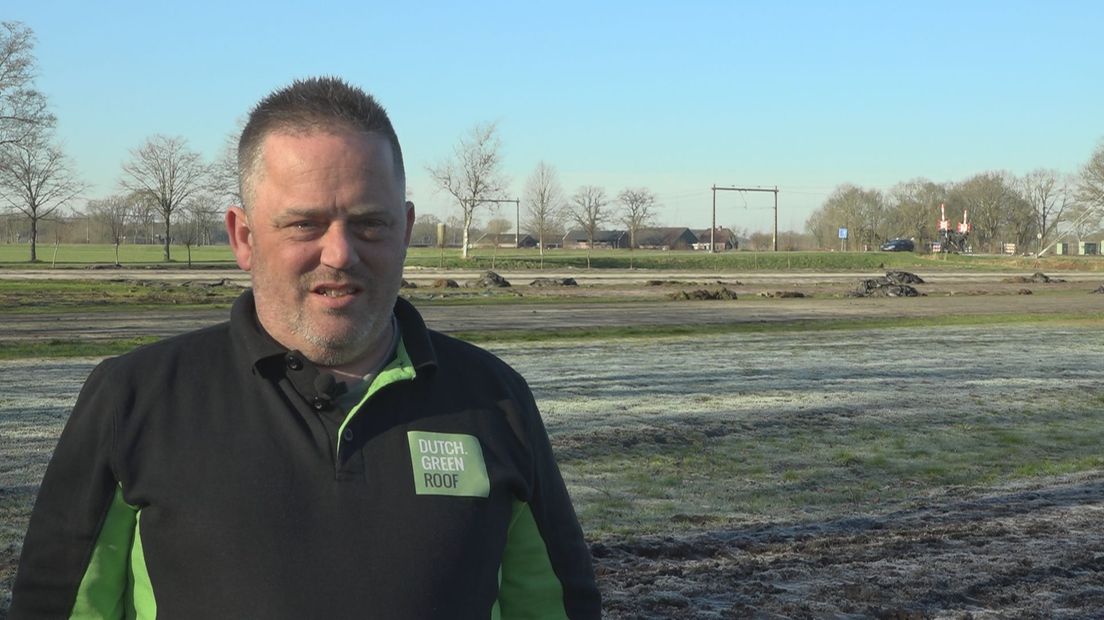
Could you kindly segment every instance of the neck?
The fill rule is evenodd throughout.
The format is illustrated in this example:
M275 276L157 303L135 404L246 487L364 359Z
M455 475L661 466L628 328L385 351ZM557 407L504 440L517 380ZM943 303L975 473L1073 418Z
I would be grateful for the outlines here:
M357 360L346 364L329 367L319 367L320 371L332 375L337 382L355 383L361 380L364 376L377 370L386 362L386 358L390 355L395 337L395 322L393 318L387 322L387 326L380 335L368 354Z

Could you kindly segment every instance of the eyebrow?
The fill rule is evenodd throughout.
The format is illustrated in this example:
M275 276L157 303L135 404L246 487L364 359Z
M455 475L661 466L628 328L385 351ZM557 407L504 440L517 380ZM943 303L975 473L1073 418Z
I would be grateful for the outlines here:
M315 219L329 216L332 209L325 207L292 207L272 219L277 226L298 219ZM384 207L376 207L369 204L353 206L345 211L348 219L353 220L369 217L375 217L388 214L388 209Z

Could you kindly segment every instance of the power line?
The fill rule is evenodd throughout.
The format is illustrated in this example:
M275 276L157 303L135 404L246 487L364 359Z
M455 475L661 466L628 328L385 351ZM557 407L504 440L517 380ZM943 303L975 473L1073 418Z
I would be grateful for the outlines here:
M778 218L777 210L779 189L776 185L772 188L754 187L736 187L732 186L724 187L719 187L714 184L711 188L713 195L712 224L710 235L710 253L715 252L714 235L717 227L716 222L716 191L762 192L772 192L774 195L774 211L772 241L772 251L778 252L778 226L777 222Z

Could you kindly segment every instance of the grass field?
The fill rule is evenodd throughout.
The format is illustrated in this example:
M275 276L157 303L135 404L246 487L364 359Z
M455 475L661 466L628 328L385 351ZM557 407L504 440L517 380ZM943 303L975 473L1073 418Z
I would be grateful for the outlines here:
M1034 258L961 255L924 255L912 253L856 252L728 252L712 254L692 251L596 250L591 253L591 265L593 269L630 268L665 270L703 270L707 271L850 270L938 268L999 270L1074 269L1104 272L1104 257L1052 257ZM458 249L439 250L428 248L410 248L406 266L454 269L538 269L542 261L536 249L473 250L469 259L463 260ZM114 246L102 244L62 244L55 249L52 245L40 245L38 266L61 268L84 268L90 265L114 265ZM162 262L162 247L153 245L122 245L120 249L120 263L126 267L156 267L185 268L187 254L184 247L173 247L173 263ZM192 249L192 264L208 268L237 269L229 246L201 246ZM544 254L544 269L587 268L587 252L578 250L550 250ZM0 244L0 268L24 268L28 267L29 247L25 244Z
M697 617L687 612L733 602L732 589L709 564L743 562L735 570L743 584L765 583L749 601L756 607L785 611L788 591L777 586L798 578L826 589L821 596L800 589L798 598L835 616L869 603L873 591L849 586L855 578L884 590L883 599L902 606L919 595L900 593L911 582L922 592L949 592L926 600L928 610L1005 609L1005 617L1024 617L1021 605L1040 598L1031 588L1035 566L1063 565L1049 547L1029 552L1012 514L997 509L993 528L963 558L935 545L957 549L946 528L893 519L988 492L1040 484L1065 476L1095 477L1103 470L1102 365L1089 363L1104 344L1099 325L1021 324L757 334L493 344L490 348L526 376L541 407L562 470L589 539L616 549L648 549L657 535L678 554L701 559L704 567L686 575L668 559L660 574L631 577L643 596L605 590L613 617ZM0 411L0 609L2 613L37 484L75 394L94 359L0 361L0 393L9 394ZM844 558L838 550L821 559L817 545L832 543L807 532L791 543L788 532L854 528L855 538L869 522L885 523L887 549L867 542ZM966 603L956 592L957 584L974 578L967 558L987 557L997 554L1000 588L990 597L971 589ZM693 537L728 531L753 536L767 531L752 547L727 546L715 557ZM1049 598L1083 596L1066 576L1044 592ZM1027 614L1031 617L1089 617L1092 589L1072 615ZM1014 558L990 549L996 544L1023 549ZM833 577L841 563L861 576ZM879 582L888 573L905 582ZM911 565L913 553L920 553L921 567ZM1033 547L1045 530L1033 529ZM720 594L701 594L706 587L719 588ZM668 610L641 615L639 609ZM614 561L606 569L625 571Z
M956 488L979 487L1044 476L1103 469L1104 418L1098 415L1104 396L1098 388L1102 366L1083 364L1104 341L1097 326L993 325L964 327L881 329L855 331L716 335L712 338L585 342L574 345L503 345L491 347L529 377L556 440L562 468L575 488L583 521L593 533L662 533L678 522L683 528L732 527L765 520L834 518L842 514L880 510Z
M113 265L115 261L115 247L108 244L62 244L56 247L52 245L40 244L37 249L38 266L83 267L94 264ZM163 247L158 245L124 245L119 247L119 260L122 265L134 267L149 265L165 266L163 259ZM202 246L191 249L193 263L202 263L208 266L236 267L229 246ZM26 268L29 264L29 246L25 244L0 244L0 266ZM174 246L172 250L173 261L167 265L186 265L188 253L185 247Z

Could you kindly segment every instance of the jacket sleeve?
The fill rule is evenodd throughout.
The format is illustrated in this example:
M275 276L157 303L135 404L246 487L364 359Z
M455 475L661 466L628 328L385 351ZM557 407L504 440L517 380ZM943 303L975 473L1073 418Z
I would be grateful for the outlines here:
M111 392L118 391L109 379L108 363L101 363L88 378L62 433L41 485L24 542L10 612L12 619L84 617L113 618L123 617L130 548L137 511L122 500L122 491L113 469L115 409Z
M565 618L578 619L601 618L600 595L595 581L590 550L585 541L567 490L555 461L547 434L528 387L523 385L525 398L521 403L524 412L522 423L532 459L532 491L529 497L515 501L503 558L498 604L498 610L504 620L539 618Z

